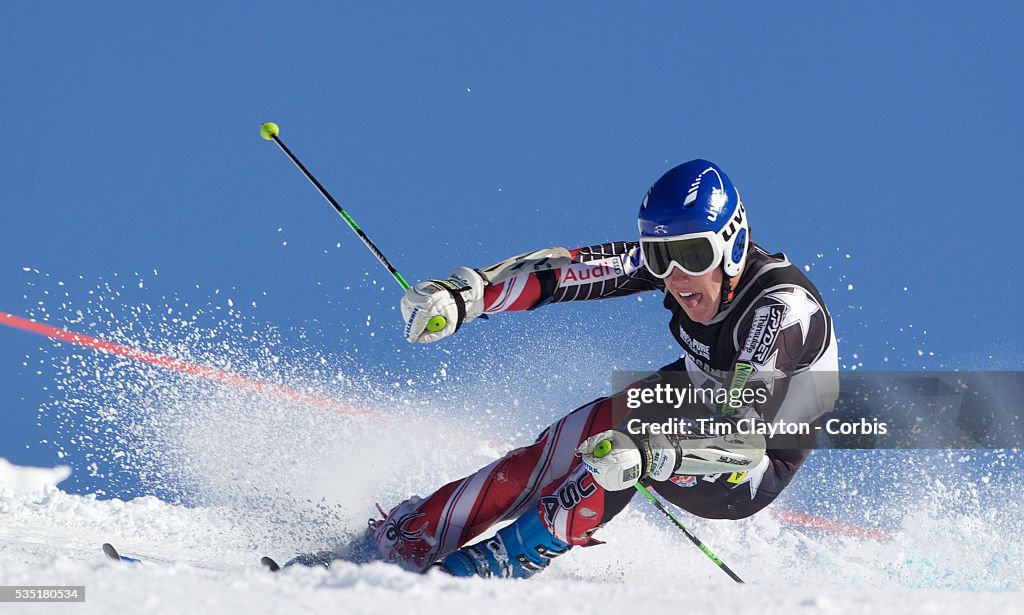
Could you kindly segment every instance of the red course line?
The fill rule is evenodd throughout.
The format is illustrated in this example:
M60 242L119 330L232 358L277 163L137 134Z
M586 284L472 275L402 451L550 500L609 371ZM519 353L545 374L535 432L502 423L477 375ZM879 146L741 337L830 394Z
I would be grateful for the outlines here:
M834 534L864 538L882 542L890 541L892 537L887 533L850 524L840 522L809 514L775 509L771 509L770 513L773 518L785 523L821 530Z
M367 411L350 407L336 400L277 385L273 385L259 380L188 362L175 358L125 346L91 336L62 329L33 320L23 318L0 311L0 324L71 344L93 349L105 353L137 360L171 370L217 382L255 391L259 393L279 397L348 415L364 415Z

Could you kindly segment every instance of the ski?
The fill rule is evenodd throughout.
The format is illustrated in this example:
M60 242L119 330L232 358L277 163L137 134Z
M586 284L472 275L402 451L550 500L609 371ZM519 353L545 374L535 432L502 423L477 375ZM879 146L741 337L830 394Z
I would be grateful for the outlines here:
M271 572L276 572L282 569L296 565L308 567L318 567L329 568L334 561L341 560L345 561L347 559L334 552L325 550L314 553L298 555L288 560L282 565L268 555L261 558L260 563L264 566Z
M142 563L142 561L138 559L126 556L120 555L116 548L111 543L103 543L102 548L103 552L109 559L120 562L131 563Z
M333 550L323 550L297 555L280 564L270 556L263 556L259 562L271 572L277 572L284 568L295 566L330 568L335 561L343 561L355 564L363 564L378 560L374 538L374 530L381 521L370 521L367 529L353 537L337 551Z
M117 549L110 543L104 543L102 546L103 553L111 560L119 562L135 564L144 564L143 560L137 558L121 555ZM276 572L282 568L274 559L265 556L261 558L260 563L272 572Z

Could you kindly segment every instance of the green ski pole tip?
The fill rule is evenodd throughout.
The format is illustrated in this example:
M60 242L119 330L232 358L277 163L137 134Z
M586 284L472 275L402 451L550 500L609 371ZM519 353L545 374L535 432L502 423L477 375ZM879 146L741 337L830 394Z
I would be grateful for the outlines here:
M272 122L262 124L260 131L261 136L266 140L273 140L273 138L279 134L279 128L277 124Z
M442 316L438 315L430 318L426 326L426 330L430 332L438 332L444 329L447 324L446 319Z
M603 440L597 444L594 449L594 453L593 453L596 458L601 458L609 454L612 450L612 444L610 440Z

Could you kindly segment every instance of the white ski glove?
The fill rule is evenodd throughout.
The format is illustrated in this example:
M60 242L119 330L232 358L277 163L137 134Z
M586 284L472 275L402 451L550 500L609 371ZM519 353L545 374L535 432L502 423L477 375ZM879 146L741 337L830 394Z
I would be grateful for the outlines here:
M760 463L765 454L765 440L761 434L737 434L700 438L678 437L655 434L638 441L640 446L626 434L613 430L609 430L586 439L577 450L585 465L599 485L612 492L632 487L643 478L664 482L674 474L703 475L727 472L740 472L752 469ZM600 444L605 441L610 442L610 446Z
M591 473L598 484L609 491L617 491L631 488L645 476L657 481L664 481L671 477L677 463L677 450L664 435L654 435L641 441L642 450L632 438L621 432L614 430L609 430L586 439L577 449L577 453L582 457L584 465ZM601 444L607 440L611 445Z
M627 489L634 486L643 474L643 459L639 449L628 435L614 430L609 430L590 437L581 443L577 450L586 468L600 486L609 491L617 491ZM603 442L610 442L610 446Z
M483 311L484 280L475 270L465 267L459 267L445 280L430 280L419 283L407 290L401 302L401 309L405 322L404 335L409 342L427 343L436 341L454 333L464 324L480 316ZM446 321L442 329L434 331L428 330L428 323L434 318L440 316Z

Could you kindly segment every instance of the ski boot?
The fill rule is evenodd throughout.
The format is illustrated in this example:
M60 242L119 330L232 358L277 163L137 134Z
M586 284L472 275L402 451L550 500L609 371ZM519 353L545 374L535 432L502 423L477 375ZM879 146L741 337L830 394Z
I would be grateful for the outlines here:
M446 573L459 577L473 577L528 578L547 567L551 559L567 551L570 546L550 533L542 523L538 514L531 510L492 537L475 544L463 547L453 552L434 565Z

